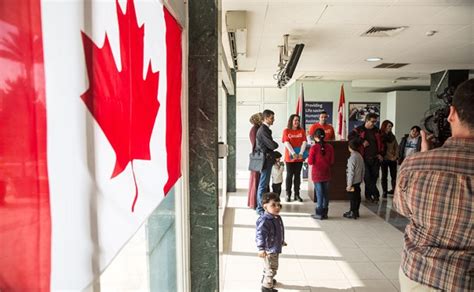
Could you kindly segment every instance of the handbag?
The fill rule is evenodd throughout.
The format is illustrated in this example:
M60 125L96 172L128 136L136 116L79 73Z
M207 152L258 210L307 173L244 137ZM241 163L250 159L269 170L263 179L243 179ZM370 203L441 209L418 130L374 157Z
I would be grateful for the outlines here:
M249 165L248 169L251 171L255 171L260 172L263 168L265 160L265 156L263 152L259 151L254 151L249 154Z

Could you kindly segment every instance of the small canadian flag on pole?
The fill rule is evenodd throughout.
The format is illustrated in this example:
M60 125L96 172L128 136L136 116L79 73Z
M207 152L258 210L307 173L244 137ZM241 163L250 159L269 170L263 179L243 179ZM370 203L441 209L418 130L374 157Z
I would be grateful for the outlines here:
M0 291L81 291L91 285L158 205L180 177L181 145L182 29L176 20L159 1L118 0L114 1L90 0L52 1L32 0L26 1L0 0L0 259Z
M338 110L338 128L337 132L339 140L346 140L347 134L346 118L345 109L345 97L343 83L341 86L339 103Z

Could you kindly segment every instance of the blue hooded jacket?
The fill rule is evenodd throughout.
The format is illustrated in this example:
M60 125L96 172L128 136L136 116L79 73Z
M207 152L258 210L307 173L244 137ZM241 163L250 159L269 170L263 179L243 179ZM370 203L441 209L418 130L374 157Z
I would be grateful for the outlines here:
M265 212L258 219L256 223L256 240L257 246L259 250L264 250L268 253L281 253L284 240L284 227L283 222L280 216L275 216L269 213Z

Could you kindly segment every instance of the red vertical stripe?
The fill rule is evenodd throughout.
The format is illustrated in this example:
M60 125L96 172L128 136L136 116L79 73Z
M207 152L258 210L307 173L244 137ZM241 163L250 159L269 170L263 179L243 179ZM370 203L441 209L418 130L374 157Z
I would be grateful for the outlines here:
M164 187L164 192L166 195L181 175L180 169L181 161L181 137L182 133L181 114L181 103L182 69L182 60L181 27L164 6L164 12L166 27L167 70L166 119L166 143L167 159L168 179Z
M337 132L339 136L343 135L343 127L345 127L344 122L344 115L345 97L343 85L341 85L340 96L339 104L338 109L338 130ZM340 137L341 139L345 139L345 137Z
M46 119L43 52L41 28L40 0L21 1L0 0L0 150L0 291L50 291L50 282L51 228L46 151Z

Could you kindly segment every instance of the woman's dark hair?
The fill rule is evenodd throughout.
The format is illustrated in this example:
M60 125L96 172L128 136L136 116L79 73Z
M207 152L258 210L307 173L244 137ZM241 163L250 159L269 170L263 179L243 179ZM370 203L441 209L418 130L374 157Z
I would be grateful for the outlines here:
M325 131L321 128L317 128L314 134L315 137L319 138L320 141L318 142L320 145L321 149L321 153L324 157L325 153L325 140L324 142L325 135Z
M277 159L282 157L282 155L279 151L275 151L274 154L275 158Z
M393 128L393 123L389 120L384 120L382 123L380 130L382 134L384 134L386 129L389 126L387 125L391 125Z
M301 129L301 120L300 116L296 114L291 114L293 115L290 115L287 126L288 129L292 129L293 127L293 121L295 117L298 117L300 119L300 123L297 129Z
M382 142L385 143L392 143L395 139L395 138L394 134L390 131L389 133L385 133L387 127L390 125L393 127L393 123L389 120L384 120L382 123L380 130L380 131L382 138Z
M276 202L280 202L280 197L277 193L271 192L267 192L262 195L262 205L265 204L269 203L272 200Z

